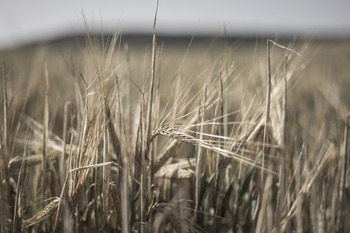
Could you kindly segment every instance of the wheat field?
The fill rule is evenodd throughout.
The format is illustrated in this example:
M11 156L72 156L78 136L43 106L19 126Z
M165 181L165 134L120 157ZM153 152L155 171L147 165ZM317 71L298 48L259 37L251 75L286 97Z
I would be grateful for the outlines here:
M1 155L0 224L1 232L293 232L349 232L350 203L348 161L348 138L350 99L350 43L345 40L324 41L295 39L216 39L192 38L168 40L158 36L129 39L120 35L98 36L88 33L83 39L72 39L59 42L35 45L0 52L2 64L0 99L1 109L0 123Z

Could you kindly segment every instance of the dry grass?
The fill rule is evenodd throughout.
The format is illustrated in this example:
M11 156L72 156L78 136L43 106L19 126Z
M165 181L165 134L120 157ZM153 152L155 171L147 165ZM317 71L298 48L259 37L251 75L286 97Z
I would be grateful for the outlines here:
M350 214L348 176L348 137L350 98L349 65L350 43L344 41L335 45L330 42L316 43L290 42L282 41L277 44L268 40L267 52L265 42L227 41L218 40L210 44L192 38L185 46L162 43L155 35L143 46L115 35L110 38L98 38L88 33L85 41L59 47L41 46L0 53L0 57L5 61L2 71L0 139L1 143L0 232L87 232L104 230L110 232L344 232L350 231L348 220Z

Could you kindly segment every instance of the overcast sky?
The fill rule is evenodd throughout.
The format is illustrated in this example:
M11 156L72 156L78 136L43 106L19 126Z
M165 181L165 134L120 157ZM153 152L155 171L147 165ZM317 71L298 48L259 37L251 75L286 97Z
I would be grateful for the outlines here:
M350 36L350 0L249 0L245 1L223 0L160 0L157 23L157 33L177 35L184 34L210 34L216 36L224 33L224 24L229 35L251 35L255 36L267 34L280 34L315 36L319 35L334 36ZM97 30L101 30L101 23L104 29L116 29L121 31L125 34L130 33L151 33L156 5L156 0L113 0L62 0L58 1L38 0L0 0L0 48L9 47L34 41L41 41L65 35L76 34L84 30L82 11L89 23L93 22Z

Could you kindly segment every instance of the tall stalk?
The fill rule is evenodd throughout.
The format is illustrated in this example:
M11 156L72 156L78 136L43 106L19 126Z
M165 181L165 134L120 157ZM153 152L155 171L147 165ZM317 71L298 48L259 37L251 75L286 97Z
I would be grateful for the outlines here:
M270 110L271 90L271 73L270 54L270 40L267 40L267 82L266 99L265 118L264 128L263 141L263 145L262 164L261 184L265 183L264 180L265 159L266 149L266 145L268 142L268 136L267 129L270 119Z
M337 230L340 232L344 231L343 230L342 222L346 220L343 218L344 204L344 197L346 182L346 176L348 168L349 152L348 144L349 142L349 137L350 119L350 115L349 113L345 121L344 134L344 142L343 146L344 146L342 159L343 164L341 173L341 177L339 195L339 204L338 213L337 226Z
M43 135L42 156L42 173L43 171L42 180L42 188L43 186L42 193L42 200L46 200L46 196L47 178L47 170L46 172L47 166L47 147L48 135L49 129L48 131L49 113L48 101L49 89L49 81L48 76L47 63L45 63L44 68L46 85L45 100L44 105L43 126ZM43 231L46 232L46 228L44 223L43 226Z
M276 215L275 220L275 225L276 233L280 233L280 221L284 216L286 211L285 210L285 206L284 201L287 193L286 192L286 137L287 111L287 74L287 57L285 57L284 60L284 69L283 82L284 86L283 91L282 114L281 133L279 145L280 147L280 158L279 181L279 186L278 199Z
M0 193L0 199L2 200L6 198L8 200L8 204L0 203L0 212L2 213L0 217L1 228L1 232L6 232L6 227L8 219L6 218L9 216L13 216L14 209L13 198L11 198L11 192L9 184L9 174L8 165L10 154L9 155L8 134L8 104L7 85L7 81L5 75L5 68L3 63L2 67L3 87L3 131L2 142L0 141L4 148L0 148L2 155L0 159L2 160L2 166L0 166L1 171L0 172L0 177L3 181L0 185L1 188Z
M224 161L224 157L222 154L218 154L217 159L216 173L217 175L216 190L215 211L215 215L217 216L221 216L222 207L224 195L224 178L225 172ZM220 123L218 127L218 132L221 137L223 134L223 120L224 108L223 81L221 76L220 78L220 100L218 104L220 104L220 119L219 121ZM212 229L212 232L218 232L219 228L219 218L215 218L214 221L214 225ZM219 145L221 149L223 146L223 140L225 139L219 138Z
M199 210L199 206L201 187L201 182L202 166L203 162L202 147L198 146L196 168L195 173L196 171L195 182L195 212L194 223L198 222L197 221L197 211ZM202 141L203 139L203 135L204 115L204 111L205 107L204 105L206 101L205 96L206 98L206 87L204 90L204 97L202 102L202 106L199 110L199 117L200 121L199 140Z

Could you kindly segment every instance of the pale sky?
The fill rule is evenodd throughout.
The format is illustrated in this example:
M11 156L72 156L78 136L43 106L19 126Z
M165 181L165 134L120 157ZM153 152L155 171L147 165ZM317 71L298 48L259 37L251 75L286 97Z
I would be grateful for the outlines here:
M256 36L263 35L286 35L316 36L320 35L331 37L346 36L350 38L350 1L346 0L249 0L245 1L225 0L160 0L158 14L156 31L160 34L180 35L205 34L216 36L223 34L225 25L228 35L235 35ZM78 34L84 30L82 11L90 24L92 21L96 30L102 30L101 24L105 30L121 30L124 34L131 33L152 33L153 22L156 5L156 0L130 0L126 1L116 0L62 0L58 1L38 0L0 0L0 48L12 47L23 44L38 41L43 41L61 36Z

